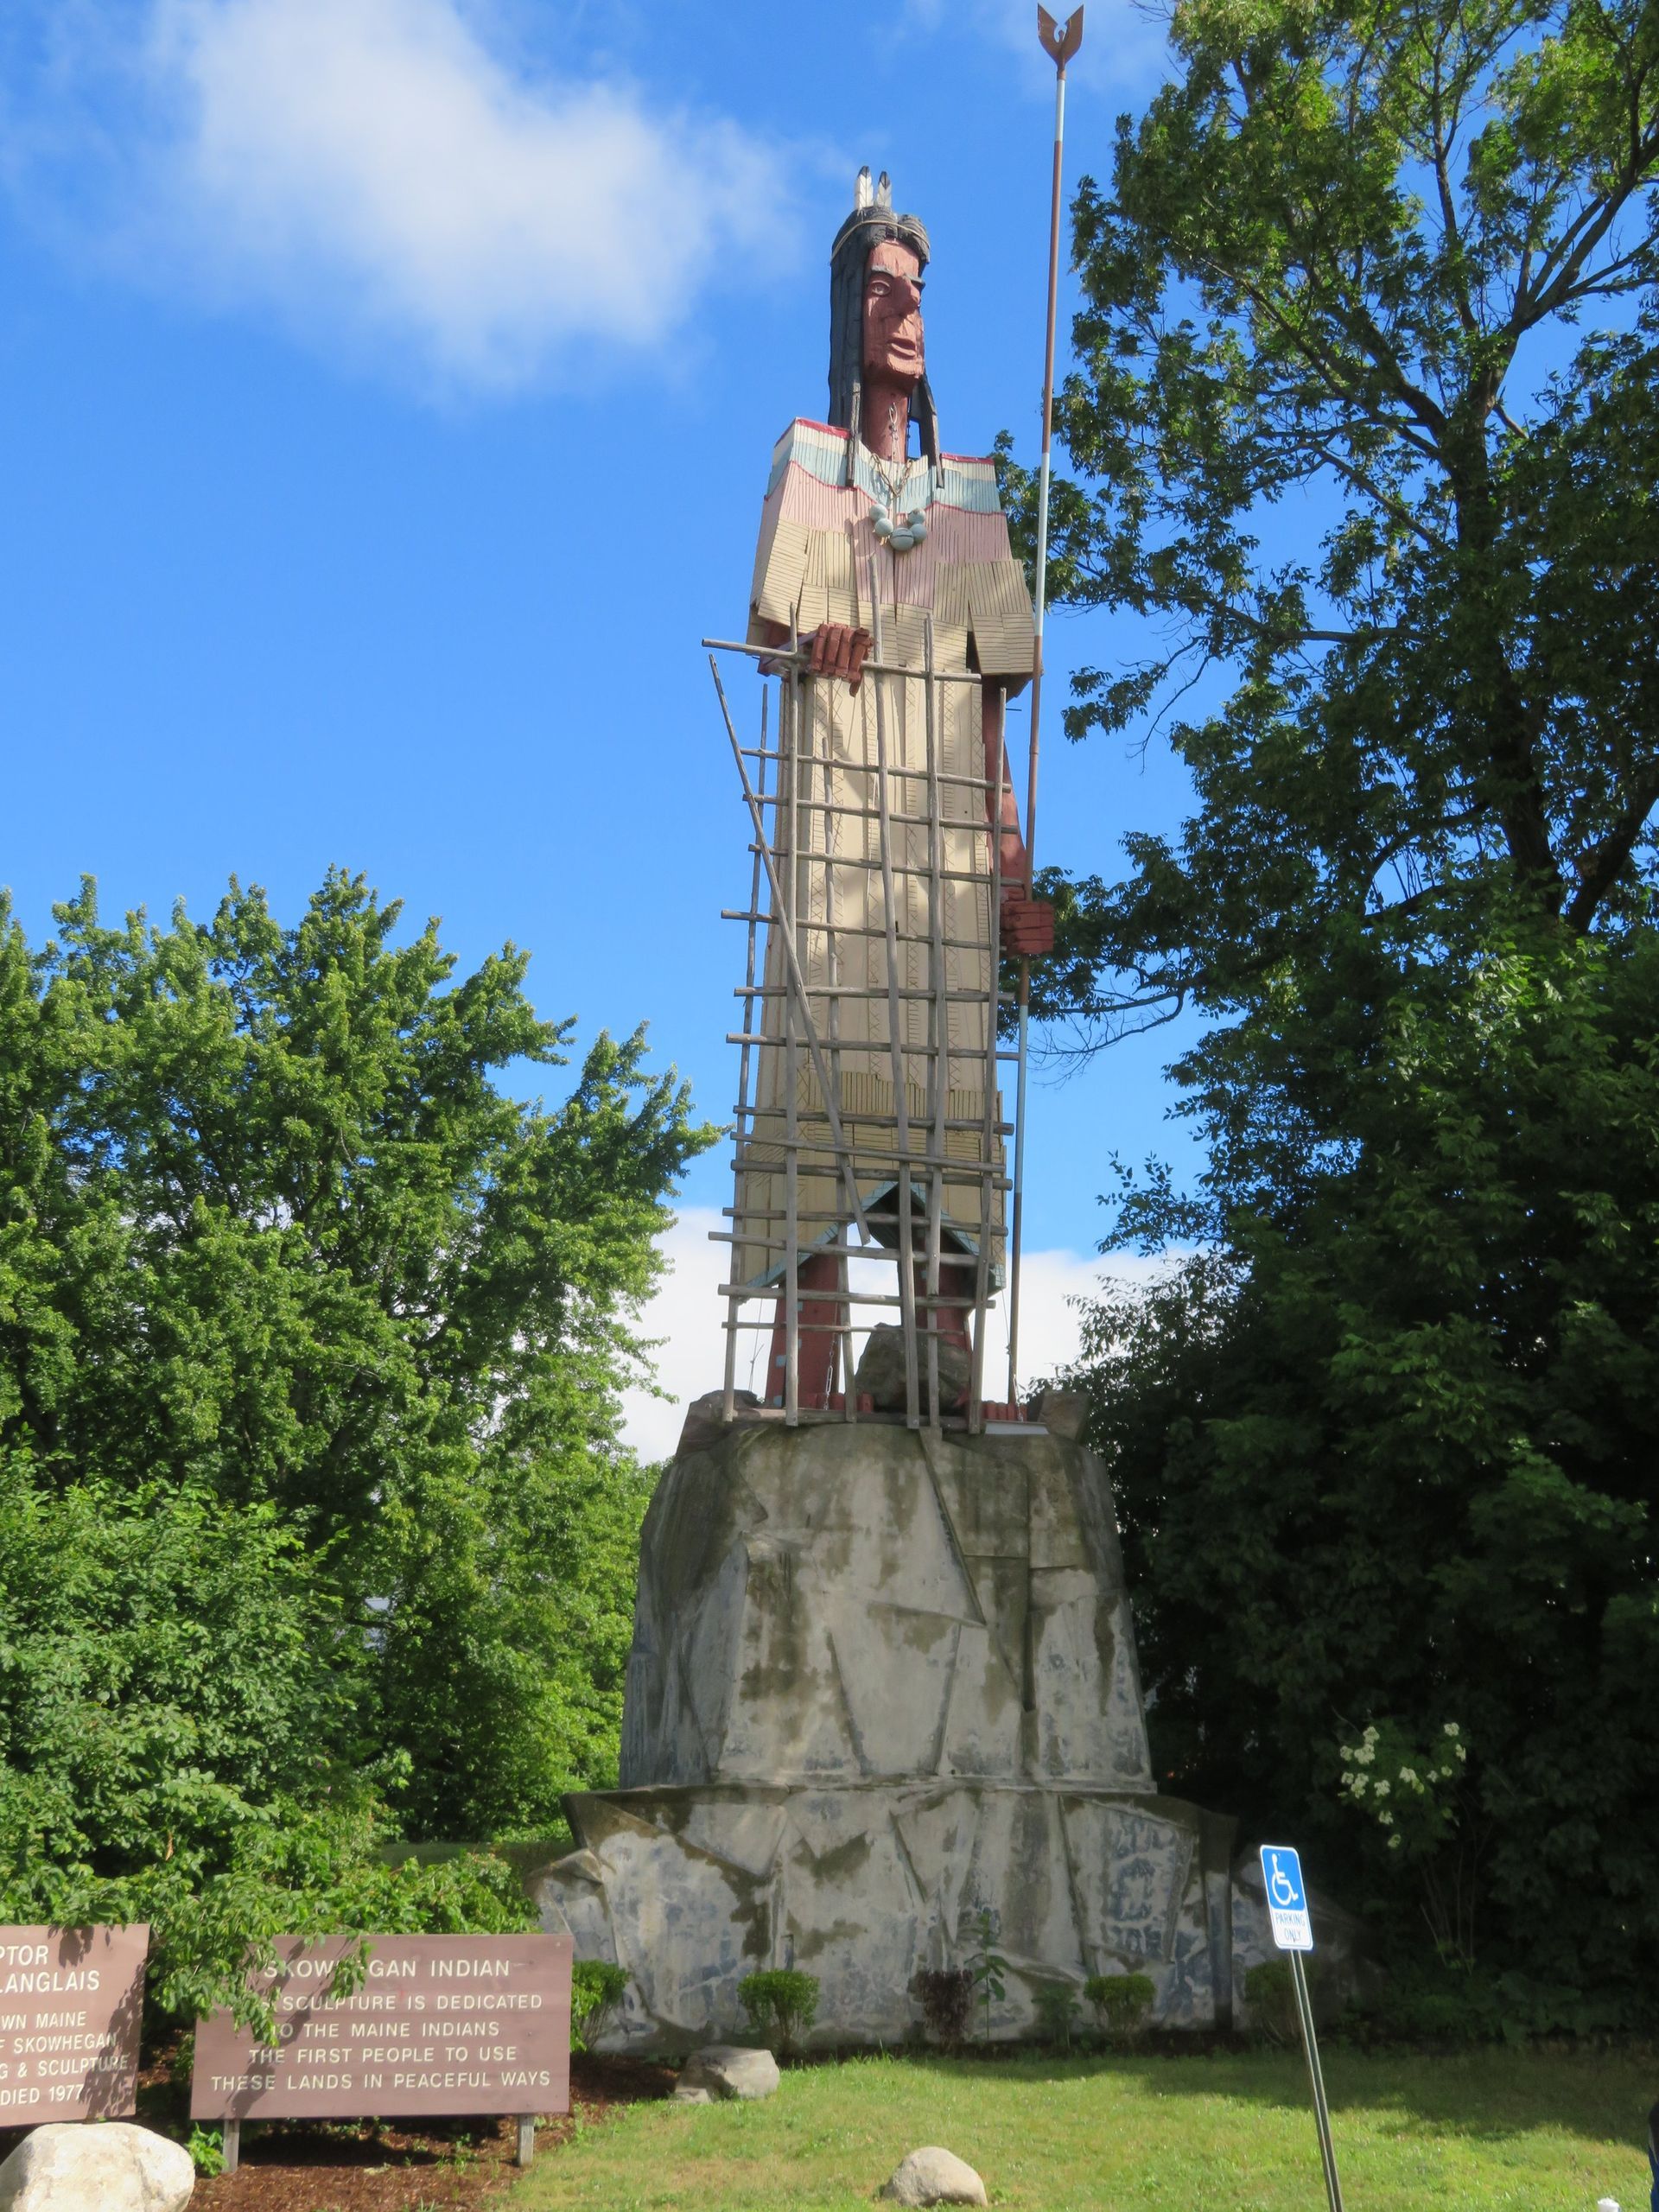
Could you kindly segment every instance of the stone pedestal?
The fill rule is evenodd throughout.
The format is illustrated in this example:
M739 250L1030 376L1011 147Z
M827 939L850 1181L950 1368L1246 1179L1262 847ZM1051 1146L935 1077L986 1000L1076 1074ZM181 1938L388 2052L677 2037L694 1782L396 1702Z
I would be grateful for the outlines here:
M792 1963L820 1978L817 2042L894 2042L919 2027L916 1970L971 1961L981 1909L989 1908L1009 1974L993 2033L1029 2034L1039 1986L1121 1969L1150 1975L1160 2024L1207 2027L1231 2020L1230 1822L1157 1794L1153 1785L1120 1551L1104 1469L1083 1446L1038 1428L976 1436L860 1422L799 1427L751 1421L721 1430L671 1464L645 1522L623 1736L621 1789L567 1801L581 1848L538 1878L544 1924L573 1932L578 1956L615 1960L631 1981L606 2048L678 2049L742 2025L736 1983L757 1967Z

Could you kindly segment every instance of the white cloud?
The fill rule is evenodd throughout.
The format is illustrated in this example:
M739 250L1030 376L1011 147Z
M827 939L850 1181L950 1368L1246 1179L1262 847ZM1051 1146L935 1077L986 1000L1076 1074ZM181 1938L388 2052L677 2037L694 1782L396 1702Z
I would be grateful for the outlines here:
M625 1401L625 1433L646 1459L664 1459L675 1450L687 1402L721 1384L725 1303L717 1294L731 1247L709 1242L709 1231L729 1225L715 1209L686 1208L661 1245L671 1270L645 1314L643 1334L664 1340L656 1359L666 1399L654 1399L644 1391L630 1392ZM1055 1372L1076 1357L1080 1322L1073 1300L1096 1294L1103 1276L1155 1273L1164 1263L1115 1257L1109 1262L1065 1249L1027 1252L1022 1264L1021 1374L1024 1382ZM996 1300L988 1349L988 1395L999 1395L1007 1370L1006 1299ZM753 1387L765 1339L757 1332L744 1333L738 1377L740 1387Z
M776 250L785 183L773 154L733 124L661 107L629 83L530 75L489 44L479 0L145 0L138 18L75 7L73 41L59 32L57 67L37 90L59 111L31 119L62 157L67 83L77 61L84 153L114 172L102 213L111 248L132 271L272 308L313 340L397 355L422 375L466 387L510 387L592 347L657 348L681 326L723 253Z
M655 1356L659 1382L668 1397L657 1400L640 1389L627 1393L624 1401L626 1439L648 1460L667 1458L675 1449L687 1402L722 1382L724 1302L717 1295L730 1248L709 1242L709 1231L728 1225L715 1208L683 1208L660 1245L670 1271L645 1312L641 1333L663 1341Z

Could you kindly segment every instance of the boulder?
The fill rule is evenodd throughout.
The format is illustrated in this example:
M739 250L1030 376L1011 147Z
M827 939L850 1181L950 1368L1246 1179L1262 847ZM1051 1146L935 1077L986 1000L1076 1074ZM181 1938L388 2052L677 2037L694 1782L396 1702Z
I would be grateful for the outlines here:
M193 2193L196 2173L190 2155L181 2145L148 2129L126 2122L82 2124L49 2123L36 2127L0 2165L0 2212L181 2212Z
M977 2171L947 2149L939 2146L923 2146L908 2153L881 2190L881 2197L904 2206L917 2207L946 2203L986 2206L988 2200L985 2186Z
M709 2045L693 2054L681 2071L677 2095L684 2095L687 2091L702 2089L715 2099L759 2100L772 2094L779 2086L779 2073L773 2056L768 2050L741 2046Z
M903 1412L907 1402L902 1330L896 1325L879 1325L871 1330L855 1373L854 1389L860 1396L868 1396L875 1410ZM971 1363L962 1346L942 1339L938 1351L939 1390L943 1411L955 1411L965 1399L971 1385ZM918 1343L918 1384L922 1410L926 1411L928 1397L925 1344Z
M728 1427L723 1416L724 1389L703 1394L688 1405L677 1453L678 1457L705 1449L717 1442L725 1433ZM734 1406L744 1411L758 1405L760 1402L753 1391L743 1389L734 1391Z
M1033 1409L1035 1419L1050 1434L1070 1441L1081 1441L1092 1409L1088 1400L1079 1394L1051 1389L1041 1393Z
M700 2087L680 2087L676 2089L671 2101L683 2105L705 2105L714 2102L715 2099L709 2089Z

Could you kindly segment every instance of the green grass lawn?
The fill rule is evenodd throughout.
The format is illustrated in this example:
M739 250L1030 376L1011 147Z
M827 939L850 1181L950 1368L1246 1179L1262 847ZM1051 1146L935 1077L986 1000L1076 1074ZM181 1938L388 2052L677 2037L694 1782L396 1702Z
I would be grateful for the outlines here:
M943 2143L980 2171L995 2206L1116 2212L1323 2212L1323 2192L1313 2115L1300 2055L1248 2052L1211 2056L994 2061L877 2057L785 2071L779 2093L762 2104L632 2107L538 2161L512 2193L514 2212L626 2212L632 2207L702 2212L865 2206L906 2150ZM1325 2062L1346 2211L1592 2212L1598 2197L1613 2196L1626 2212L1646 2212L1645 2113L1659 2091L1659 2060L1484 2051L1459 2056L1366 2056L1332 2050Z

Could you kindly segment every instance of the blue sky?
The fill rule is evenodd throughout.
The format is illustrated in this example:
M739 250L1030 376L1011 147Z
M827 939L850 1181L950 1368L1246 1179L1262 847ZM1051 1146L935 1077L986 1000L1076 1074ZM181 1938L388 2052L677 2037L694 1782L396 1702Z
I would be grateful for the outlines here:
M429 914L465 963L509 938L531 949L537 1005L592 1032L643 1020L713 1118L729 1111L731 997L746 834L697 639L739 632L770 445L788 418L824 408L827 249L861 162L884 168L932 232L928 349L947 447L976 453L1004 426L1035 451L1052 86L1024 0L890 5L562 5L533 0L12 0L0 31L0 873L33 937L86 870L106 906L210 910L230 873L265 885L284 918L335 861ZM1040 1328L1058 1342L1061 1294L1086 1279L1109 1155L1188 1147L1166 1122L1167 1032L1033 1094L1029 1241L1047 1256ZM1182 788L1166 753L1063 740L1053 715L1046 741L1039 858L1105 871L1128 828L1173 826ZM1163 67L1156 30L1122 0L1093 0L1070 106L1069 175L1106 168L1116 114L1144 101ZM700 1239L728 1180L720 1153L690 1180L679 1288L660 1325L696 1345L664 1370L672 1389L705 1370ZM1109 654L1101 631L1061 617L1052 630L1052 666Z

